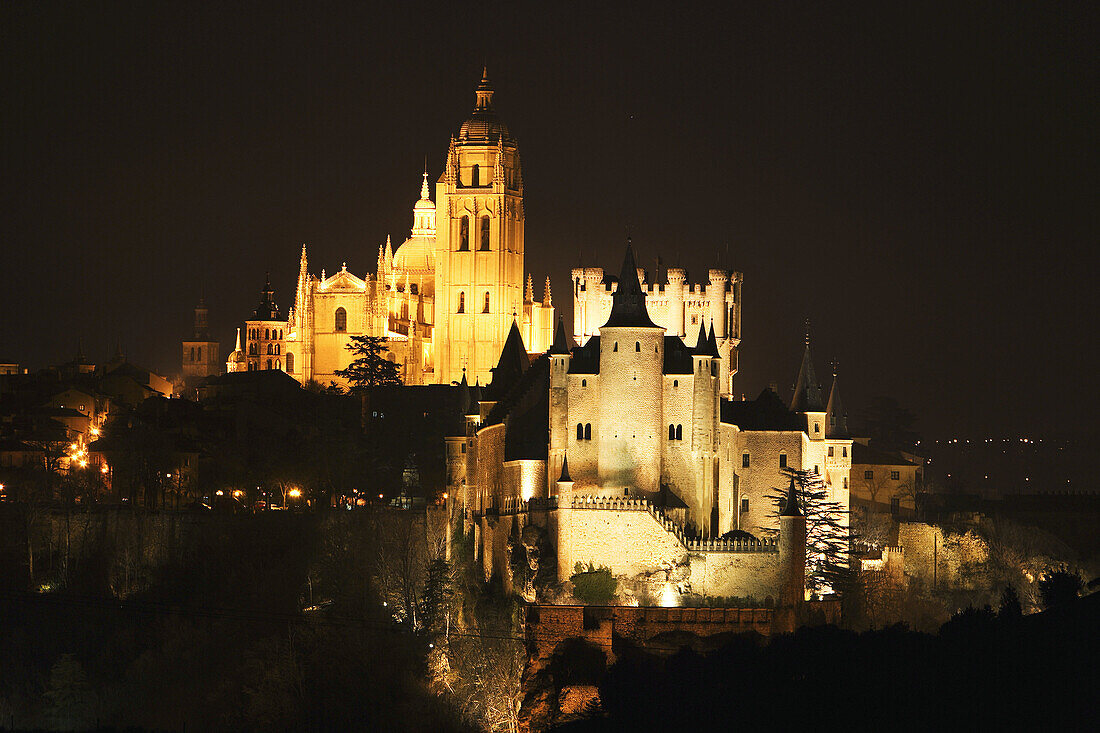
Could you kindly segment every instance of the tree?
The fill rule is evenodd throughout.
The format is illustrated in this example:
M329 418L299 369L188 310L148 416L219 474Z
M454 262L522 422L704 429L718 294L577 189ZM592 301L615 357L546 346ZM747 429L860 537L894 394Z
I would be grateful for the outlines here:
M1083 585L1081 577L1076 573L1072 573L1064 566L1061 568L1047 572L1039 581L1039 591L1043 607L1047 609L1066 605L1077 599Z
M807 538L806 543L806 585L811 592L817 595L834 592L842 582L847 582L847 574L849 547L849 532L846 520L848 513L841 503L828 499L828 489L819 473L788 468L781 470L783 474L794 481L799 501L806 519ZM767 496L774 502L776 517L786 504L787 488L777 488ZM778 529L766 530L766 534L777 535Z
M83 667L73 654L62 654L50 670L49 686L44 696L47 704L47 714L54 728L65 730L79 729L88 725L93 713L94 702Z
M1022 607L1019 596L1016 590L1012 585L1008 585L1002 593L999 606L998 618L1004 621L1014 621L1022 617Z
M354 390L360 390L374 386L394 386L402 384L397 364L387 360L382 354L387 351L386 346L387 338L365 335L351 337L351 342L346 347L355 357L346 369L334 371L337 376L348 380Z

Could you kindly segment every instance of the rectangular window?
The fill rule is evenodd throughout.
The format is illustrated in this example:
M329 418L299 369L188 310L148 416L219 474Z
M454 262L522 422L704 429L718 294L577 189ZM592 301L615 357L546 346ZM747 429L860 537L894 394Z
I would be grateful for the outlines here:
M891 471L890 474L890 478L893 480L899 480L900 476L900 475L899 471Z
M833 446L829 446L828 448L828 452L827 453L828 457L834 457L834 450L835 450Z
M745 513L749 511L749 500L746 498L742 498L741 503L741 513Z
M787 455L782 453L779 456L779 468L787 468Z
M461 451L464 455L467 451L465 442L464 442L461 447Z
M891 513L894 515L898 515L900 508L900 499L897 497L892 497L890 503Z
M847 457L848 455L847 447L845 446L843 447L842 448L842 457Z
M742 460L742 467L747 469L750 465L750 458L749 453L745 452L747 453L743 453Z
M864 473L864 478L867 480L872 480L873 478L873 471L871 470L866 470Z

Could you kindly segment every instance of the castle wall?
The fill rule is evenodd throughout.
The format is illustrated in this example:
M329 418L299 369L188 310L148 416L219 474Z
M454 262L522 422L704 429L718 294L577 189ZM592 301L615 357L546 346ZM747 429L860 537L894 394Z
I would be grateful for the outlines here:
M610 567L614 575L647 578L653 586L675 578L683 590L710 596L732 596L781 599L791 577L791 557L778 551L777 546L759 551L690 550L675 532L668 529L645 507L629 509L581 508L575 504L559 505L558 554L560 575L564 580L578 562ZM721 543L708 545L716 549Z

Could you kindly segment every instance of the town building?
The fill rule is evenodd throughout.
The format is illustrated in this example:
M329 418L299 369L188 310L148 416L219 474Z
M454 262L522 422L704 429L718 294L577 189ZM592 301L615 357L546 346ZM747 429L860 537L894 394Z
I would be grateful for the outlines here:
M223 365L220 353L220 343L210 335L208 322L209 310L202 296L194 310L194 323L191 338L183 340L181 351L182 373L183 379L209 377L220 373Z

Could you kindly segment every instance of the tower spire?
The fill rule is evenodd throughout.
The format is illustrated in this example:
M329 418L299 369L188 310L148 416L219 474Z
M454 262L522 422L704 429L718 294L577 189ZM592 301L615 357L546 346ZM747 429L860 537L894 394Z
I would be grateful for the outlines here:
M809 318L806 323L804 352L790 408L793 412L824 412L825 408L820 387L817 382L810 347Z
M838 378L838 366L835 359L832 364L833 379L826 409L826 438L839 438L848 437L847 414L843 406L840 394Z
M612 296L613 303L610 315L604 326L614 327L618 326L657 327L650 318L645 303L645 293L641 288L630 238L628 237L627 246L619 279L618 286Z

